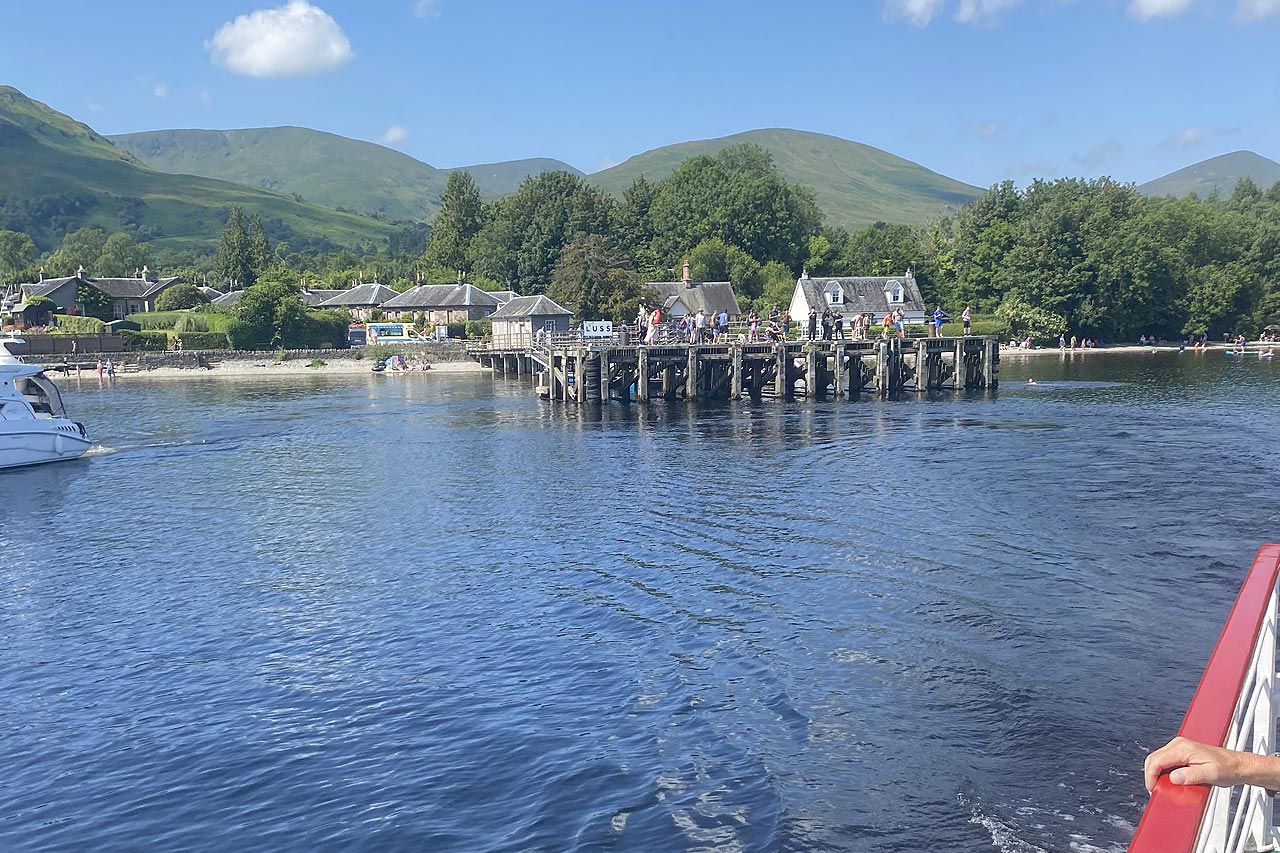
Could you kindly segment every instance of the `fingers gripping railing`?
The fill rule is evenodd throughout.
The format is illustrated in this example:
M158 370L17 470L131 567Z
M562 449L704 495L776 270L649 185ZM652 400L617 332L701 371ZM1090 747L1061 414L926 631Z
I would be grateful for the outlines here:
M1259 550L1203 674L1178 734L1185 738L1261 754L1275 754L1276 711L1277 576L1280 572L1280 545L1267 545ZM1230 788L1174 785L1166 776L1159 779L1130 847L1130 853L1240 853L1247 851L1280 850L1280 831L1275 828L1272 797L1263 789L1253 786Z

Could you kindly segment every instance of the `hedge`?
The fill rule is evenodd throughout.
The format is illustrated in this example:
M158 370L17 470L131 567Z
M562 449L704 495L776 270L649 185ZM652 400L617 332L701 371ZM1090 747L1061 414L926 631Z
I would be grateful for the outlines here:
M181 331L218 332L226 332L235 318L230 315L208 312L170 311L166 312L142 312L129 315L127 319L138 323L146 331L177 329Z
M147 331L136 332L127 330L121 330L120 335L126 349L130 351L167 351L169 337L167 332Z
M56 327L51 333L58 334L90 334L94 335L101 334L104 330L105 323L99 318L74 315L55 314L53 319Z
M183 351L190 350L231 349L226 332L182 332L175 337L182 342Z

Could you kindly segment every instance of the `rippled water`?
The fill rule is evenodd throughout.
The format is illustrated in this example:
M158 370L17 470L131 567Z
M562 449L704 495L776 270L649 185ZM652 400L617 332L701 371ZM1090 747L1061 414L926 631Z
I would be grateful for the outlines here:
M611 406L584 413L538 401L519 383L485 376L319 377L67 384L68 404L106 450L77 463L0 474L0 849L16 850L149 849L1058 851L1124 850L1143 803L1140 757L1173 733L1256 545L1279 538L1276 365L1207 355L1090 356L1005 358L1000 393L896 402Z

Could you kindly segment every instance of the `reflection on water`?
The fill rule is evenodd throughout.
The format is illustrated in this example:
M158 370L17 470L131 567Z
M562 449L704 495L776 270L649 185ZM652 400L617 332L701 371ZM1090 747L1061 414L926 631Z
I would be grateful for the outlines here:
M110 455L0 476L3 623L0 847L10 848L255 848L904 850L1123 850L1143 803L1140 757L1174 730L1255 546L1277 535L1272 364L1175 354L1104 357L1094 354L1005 356L999 392L882 403L662 403L568 408L538 400L520 382L483 376L345 377L68 386L68 404Z

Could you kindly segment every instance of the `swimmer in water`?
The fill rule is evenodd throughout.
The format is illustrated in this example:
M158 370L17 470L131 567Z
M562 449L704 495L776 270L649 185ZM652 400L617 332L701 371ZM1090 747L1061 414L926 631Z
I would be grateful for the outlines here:
M1029 378L1028 380L1028 384L1033 385L1037 384L1035 379L1033 378Z

